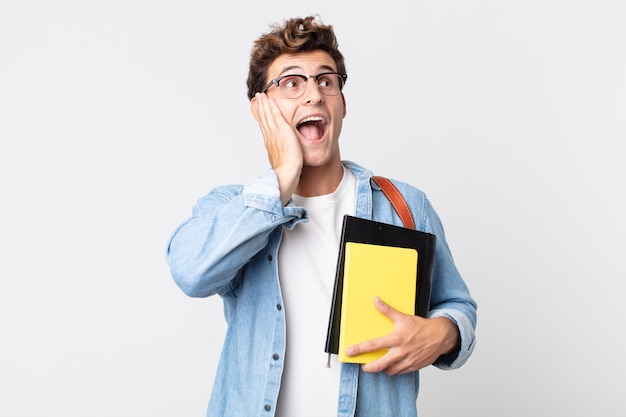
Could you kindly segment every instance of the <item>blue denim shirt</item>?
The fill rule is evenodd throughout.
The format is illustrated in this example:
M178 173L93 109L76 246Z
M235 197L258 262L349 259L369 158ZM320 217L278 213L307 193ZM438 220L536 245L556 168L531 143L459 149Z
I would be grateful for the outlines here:
M174 280L184 293L192 297L206 297L217 294L223 299L225 317L228 327L207 411L209 417L232 417L273 416L279 392L286 344L284 310L278 275L277 255L283 226L290 228L308 218L305 210L292 203L282 207L277 178L273 170L269 170L257 180L245 186L237 185L217 187L199 200L192 212L192 216L175 230L168 243L166 257ZM474 348L476 317L476 305L456 267L445 239L442 224L423 192L405 183L393 181L409 203L418 229L435 234L437 241L431 301L431 317L445 316L454 321L460 330L461 344L458 353L439 359L434 365L444 369L458 368L467 360ZM342 364L337 417L417 417L416 401L419 387L419 372L389 377L383 373L364 373L358 364ZM401 221L379 188L371 180L371 172L349 161L343 163L355 174L357 186L356 216L401 225Z

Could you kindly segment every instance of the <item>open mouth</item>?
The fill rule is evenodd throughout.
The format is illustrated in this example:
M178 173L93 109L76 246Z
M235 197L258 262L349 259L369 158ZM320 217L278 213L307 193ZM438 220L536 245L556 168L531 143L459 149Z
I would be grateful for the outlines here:
M327 129L328 122L324 118L317 116L312 117L308 117L303 120L297 125L297 129L304 138L311 141L317 140L321 139L324 135Z

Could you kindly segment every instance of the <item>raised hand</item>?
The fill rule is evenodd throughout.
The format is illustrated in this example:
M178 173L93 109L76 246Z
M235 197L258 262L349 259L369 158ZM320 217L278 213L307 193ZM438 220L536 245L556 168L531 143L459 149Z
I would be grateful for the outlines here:
M259 124L264 140L265 146L270 164L278 176L282 204L286 204L293 193L299 182L303 164L303 157L301 145L292 126L286 121L276 103L265 94L257 93L251 102L251 112Z

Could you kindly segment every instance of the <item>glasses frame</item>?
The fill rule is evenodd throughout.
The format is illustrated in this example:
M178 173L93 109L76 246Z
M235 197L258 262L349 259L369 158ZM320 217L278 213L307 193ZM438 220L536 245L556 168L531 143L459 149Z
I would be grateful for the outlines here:
M327 96L335 96L341 94L347 80L347 74L340 74L336 72L329 71L314 75L292 74L286 74L271 80L267 85L260 93L266 93L273 84L278 88L280 87L280 81L286 78L291 77L298 77L302 78L305 82L305 87L299 95L294 97L285 97L291 99L296 99L301 97L305 92L308 85L308 79L313 78L319 89L318 79L323 76L330 75L336 75L341 79L341 83L338 94L328 94L320 89L321 93Z

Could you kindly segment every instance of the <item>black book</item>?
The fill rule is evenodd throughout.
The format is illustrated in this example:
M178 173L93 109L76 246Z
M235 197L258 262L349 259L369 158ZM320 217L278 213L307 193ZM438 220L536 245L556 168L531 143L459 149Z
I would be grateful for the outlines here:
M436 235L412 229L361 218L345 215L343 221L338 259L325 348L325 352L337 354L339 349L339 333L341 317L341 310L343 291L343 280L345 248L347 242L351 242L416 249L419 255L418 260L416 281L415 314L422 317L427 317L429 311L432 277L434 262Z

